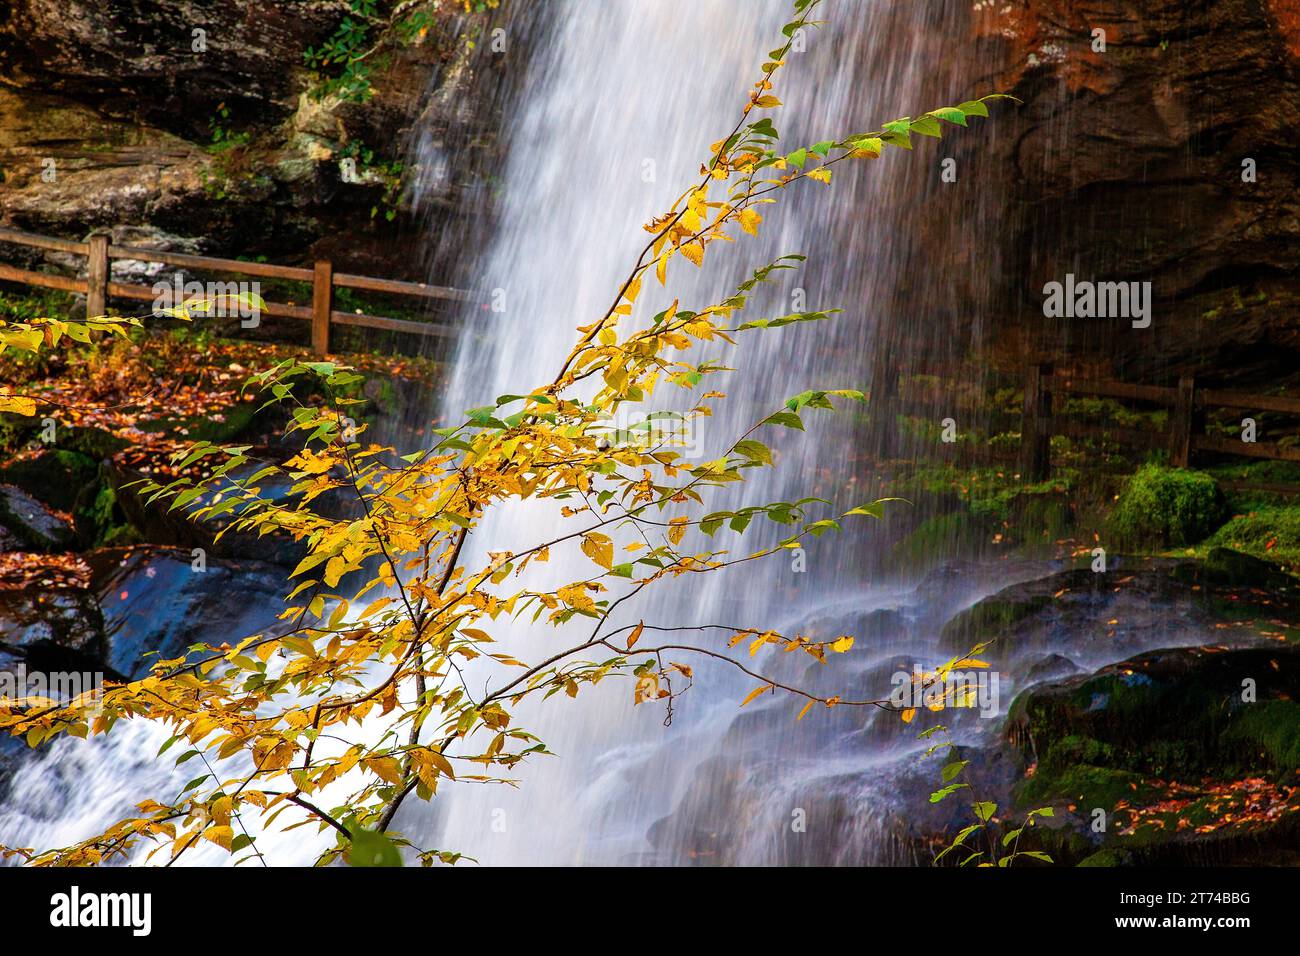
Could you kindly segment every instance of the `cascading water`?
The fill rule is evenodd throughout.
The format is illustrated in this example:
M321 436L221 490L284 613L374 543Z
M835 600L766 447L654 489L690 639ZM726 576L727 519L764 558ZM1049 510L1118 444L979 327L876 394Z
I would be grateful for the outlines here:
M482 299L505 305L500 314L470 316L486 333L463 341L442 407L444 419L552 377L575 340L575 328L600 315L646 239L641 227L695 177L710 144L732 127L764 51L776 44L791 7L783 0L740 3L730 0L557 4L547 39L534 53L520 106L506 124L511 140L497 236L480 266ZM410 807L397 822L421 843L462 850L487 863L675 862L709 857L719 832L727 829L735 860L768 863L790 858L779 837L812 773L829 783L821 802L839 804L864 832L837 851L827 842L796 859L892 859L876 812L857 812L870 783L843 784L842 777L869 777L883 755L858 743L839 747L832 738L864 732L793 725L796 707L757 708L759 727L732 726L737 700L755 681L694 661L697 687L680 701L669 728L659 707L635 708L625 682L584 692L581 698L523 707L519 723L540 735L558 756L536 759L521 770L521 788L455 788L431 809ZM691 438L700 458L710 457L789 396L809 387L864 387L877 350L888 349L896 366L919 354L960 352L964 339L921 328L921 315L954 314L941 255L921 250L911 234L938 176L932 150L839 172L832 192L812 183L772 213L760 241L711 252L701 277L679 264L669 283L685 308L715 301L756 266L786 252L809 255L808 269L753 297L748 317L835 306L846 309L830 328L794 328L750 337L730 359L741 369L712 385L730 396ZM809 31L779 81L785 107L775 117L787 147L878 127L881 122L970 97L973 91L953 80L966 27L955 5L866 1L834 4L830 28ZM800 574L787 562L664 585L668 592L641 601L611 627L643 619L669 627L711 623L844 633L906 597L868 583L862 548L846 541L827 541ZM779 469L746 484L746 503L822 495L846 506L875 497L862 454L863 437L851 413L815 422L795 441L779 440ZM477 548L516 549L553 536L560 520L553 506L491 514L471 540ZM923 636L942 599L863 647L867 671L931 649ZM563 645L552 630L514 625L506 646L553 650ZM639 307L652 314L672 298L648 284ZM587 573L556 555L556 583ZM838 676L851 687L862 679L846 669ZM977 323L957 314L971 336Z

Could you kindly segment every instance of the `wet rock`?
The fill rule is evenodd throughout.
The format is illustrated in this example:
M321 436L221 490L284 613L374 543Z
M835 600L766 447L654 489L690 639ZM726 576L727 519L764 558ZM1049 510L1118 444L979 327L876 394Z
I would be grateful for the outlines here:
M51 449L9 459L0 469L0 482L18 487L48 505L63 512L72 512L76 507L82 490L97 481L98 467L92 458L78 452L59 449Z
M1296 20L1288 3L1234 0L1206 3L1046 0L1030 4L987 4L975 16L975 29L1000 49L1005 71L990 84L1024 99L995 143L981 145L990 176L1005 176L1001 187L1017 213L996 219L1005 277L993 296L1004 317L990 329L1010 360L1031 351L1084 363L1134 381L1192 370L1219 381L1274 383L1294 375L1300 336L1294 305L1300 298L1300 218L1293 200L1297 169L1289 118L1300 109ZM1122 322L1043 319L1039 289L1069 272L1092 280L1152 280L1160 349ZM1094 27L1106 31L1106 52L1092 50ZM1243 177L1248 158L1258 175ZM1263 110L1243 107L1251 102L1270 104Z
M982 642L994 642L985 655L994 662L1022 661L1060 651L1094 666L1157 647L1196 644L1211 640L1242 644L1260 641L1260 626L1250 623L1253 602L1223 582L1215 565L1208 568L1198 561L1154 560L1127 562L1111 558L1111 570L1098 573L1086 568L1067 571L1008 587L956 615L943 628L940 645L951 654L961 653ZM1300 620L1300 612L1286 590L1255 595L1261 617ZM1240 619L1240 627L1219 627L1233 619Z
M20 543L26 550L39 551L53 551L62 550L71 545L75 538L75 533L71 522L21 489L12 485L0 485L0 525L6 530L8 539Z
M1027 681L1031 684L1060 679L1065 677L1072 676L1080 671L1079 666L1065 656L1057 654L1051 654L1041 660L1034 663L1027 672Z
M92 583L102 608L107 645L105 659L111 668L134 679L144 675L155 660L184 656L190 644L234 644L246 636L283 626L277 619L286 589L284 568L262 561L207 560L205 571L196 570L191 552L179 549L144 546L100 551L90 557L94 573Z
M1099 850L1122 849L1143 862L1282 862L1300 855L1300 646L1279 646L1236 649L1211 646L1160 650L1105 667L1093 674L1032 688L1016 699L1007 722L1008 743L1030 769L1016 789L1020 807L1056 806L1054 845L1062 856L1078 860Z
M26 654L36 647L38 655L45 649L63 649L91 656L97 655L101 649L102 622L98 607L92 595L82 590L62 587L44 588L28 586L20 588L0 587L0 645L11 652L20 651Z

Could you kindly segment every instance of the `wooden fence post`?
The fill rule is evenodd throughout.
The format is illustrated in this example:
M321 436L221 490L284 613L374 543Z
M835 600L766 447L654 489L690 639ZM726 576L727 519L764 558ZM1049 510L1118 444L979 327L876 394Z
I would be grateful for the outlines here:
M324 356L329 352L330 322L332 307L332 284L333 278L331 261L321 260L314 263L313 289L312 348L317 355Z
M1191 376L1180 376L1170 423L1170 460L1174 467L1185 468L1190 465L1192 455L1193 435L1196 417L1195 406L1195 379Z
M1050 362L1030 363L1026 370L1022 416L1019 467L1022 480L1028 482L1044 481L1050 476L1050 454L1052 403L1050 383L1053 367Z
M87 292L86 315L88 319L107 315L107 289L109 277L109 263L108 256L109 236L97 234L89 237L87 263Z

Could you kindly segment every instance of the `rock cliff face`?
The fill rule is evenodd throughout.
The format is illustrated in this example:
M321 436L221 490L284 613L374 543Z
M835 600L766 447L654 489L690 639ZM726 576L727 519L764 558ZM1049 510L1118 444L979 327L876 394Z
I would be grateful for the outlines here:
M1002 238L1006 277L992 304L1008 321L987 323L1005 360L1028 349L1137 380L1192 370L1205 377L1269 385L1295 373L1300 345L1300 195L1294 118L1300 106L1300 4L1293 0L1092 0L1022 0L975 3L977 31L1001 47L1005 65L995 83L1026 101L995 148L1011 215ZM1135 329L1126 321L1043 318L1042 286L1069 273L1080 279L1152 282L1155 304L1151 328Z
M1006 89L1025 105L996 111L994 133L953 140L981 197L981 222L957 214L919 225L926 245L944 247L959 313L981 318L955 320L1006 369L1037 352L1085 370L1150 382L1185 372L1251 385L1272 385L1300 368L1300 203L1293 117L1300 111L1300 0L976 0L971 5L937 4L945 38L934 56L973 49L969 92ZM442 13L421 43L383 45L374 64L374 97L363 105L310 98L302 53L327 38L348 11L342 0L93 2L86 0L0 0L0 223L74 236L103 225L149 227L175 237L206 236L205 251L295 260L322 253L356 270L423 277L427 264L411 252L433 214L451 239L434 245L434 261L448 263L473 240L499 150L496 127L512 58L526 57L527 20L538 4L517 0L495 15L513 17L511 53L491 56L486 42L470 53L464 31L487 31L497 21ZM1042 286L1069 273L1090 281L1150 281L1155 299L1150 329L1133 329L1127 320L1044 318ZM414 135L424 139L429 168L401 172L404 197L388 196L396 215L387 218L382 174L356 185L342 182L338 159L362 145L386 161L407 155ZM409 202L416 181L426 206L416 210ZM942 352L945 332L920 347ZM40 176L49 159L58 171L53 183ZM195 30L202 30L207 52L194 52ZM210 142L217 128L228 131L223 145Z
M326 43L349 10L342 0L259 2L248 0L169 0L104 4L78 0L0 0L0 224L78 238L97 227L142 227L175 239L203 236L202 252L262 256L286 262L323 254L354 270L424 279L426 263L409 251L421 215L401 190L419 171L399 167L411 135L468 144L452 175L440 179L423 197L455 217L461 191L478 178L479 160L495 147L482 128L491 126L490 73L505 57L474 56L474 39L490 19L438 11L425 34L410 42L398 38L391 22L376 24L370 96L360 103L313 95L313 78L304 65L304 51ZM353 157L358 180L350 183L340 160Z

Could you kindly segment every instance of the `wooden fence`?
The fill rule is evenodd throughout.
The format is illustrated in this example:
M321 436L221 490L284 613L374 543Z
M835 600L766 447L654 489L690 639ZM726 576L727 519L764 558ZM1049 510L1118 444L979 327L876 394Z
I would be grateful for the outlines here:
M451 336L458 330L450 326L384 316L337 311L334 307L334 290L342 288L423 299L467 300L466 291L433 285L335 272L329 260L317 261L312 269L183 254L110 244L108 235L92 235L85 243L7 229L0 229L0 242L87 257L85 280L39 272L0 263L0 280L82 294L87 297L87 315L105 315L110 298L153 302L158 296L149 286L111 281L112 260L133 260L158 263L180 268L311 283L313 303L310 307L267 301L261 311L270 316L300 319L311 322L312 349L321 356L329 352L332 325L381 329L421 336Z
M1025 481L1040 482L1051 476L1051 438L1056 435L1107 442L1144 451L1166 450L1173 465L1188 468L1198 452L1300 463L1300 446L1217 436L1205 433L1206 413L1212 409L1236 409L1248 415L1275 413L1300 419L1300 399L1200 387L1193 377L1182 376L1174 387L1105 380L1091 380L1057 372L1050 363L1028 363L1022 372L1023 402L1019 414L1020 447L1000 448L962 443L941 446L945 454L974 463L1004 463L1015 467ZM898 369L884 359L876 366L876 384L872 390L873 417L879 425L875 438L881 457L889 458L908 451L941 447L927 444L903 449L899 430L893 424L899 414L928 418L960 411L988 414L1010 432L1017 428L1016 414L989 408L981 390L953 393L950 379L941 374L924 376L948 383L938 395L931 389L902 389ZM1068 413L1062 400L1071 396L1098 397L1165 407L1169 412L1166 426L1137 428L1087 422ZM1300 485L1251 481L1229 481L1223 483L1238 489L1300 495Z
M1192 376L1182 376L1175 388L1113 381L1089 381L1054 373L1050 363L1030 365L1025 375L1019 466L1022 476L1029 481L1045 480L1050 474L1050 440L1056 434L1079 438L1104 438L1147 450L1166 449L1173 466L1188 467L1197 451L1253 458L1300 462L1300 448L1267 442L1250 442L1204 434L1206 411L1212 408L1235 409L1254 413L1271 412L1300 417L1300 399L1200 388ZM1169 408L1169 425L1164 429L1139 430L1081 423L1054 413L1054 396L1091 396L1152 403Z

